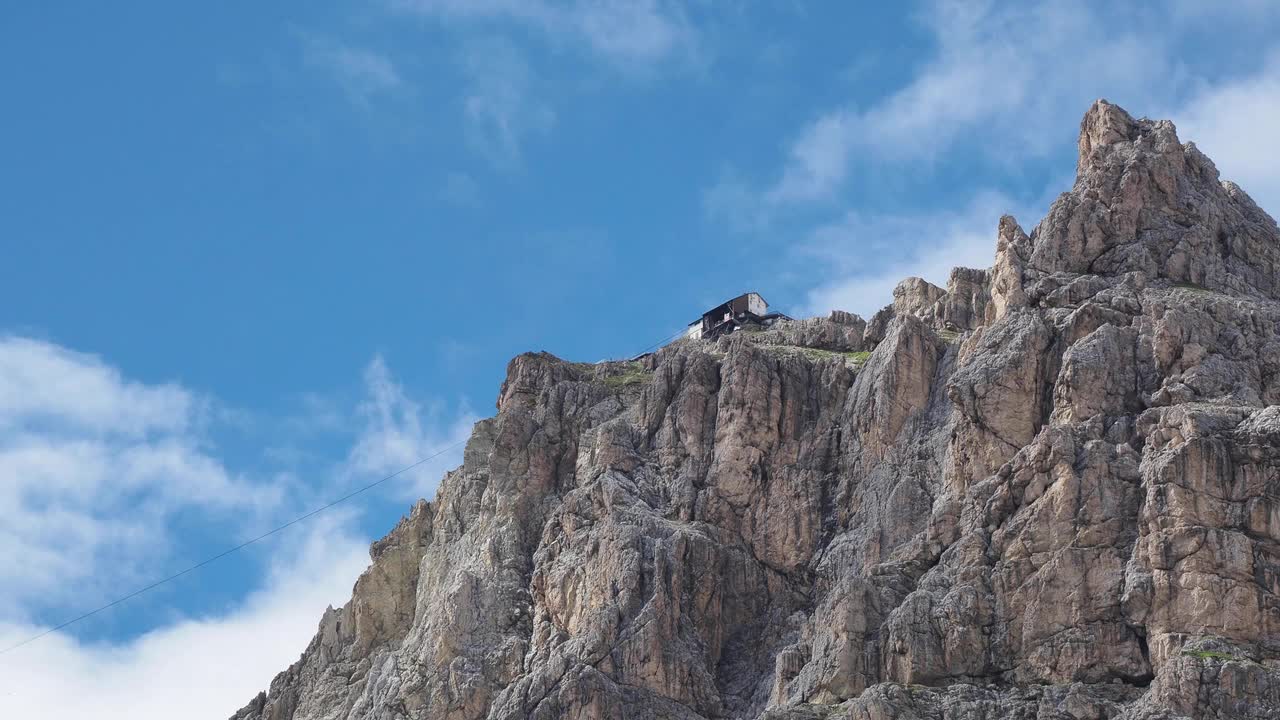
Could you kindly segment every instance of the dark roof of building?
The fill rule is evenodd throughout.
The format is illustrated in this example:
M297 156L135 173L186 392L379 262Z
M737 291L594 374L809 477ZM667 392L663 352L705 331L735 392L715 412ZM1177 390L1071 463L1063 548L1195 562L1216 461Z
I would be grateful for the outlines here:
M752 294L759 296L762 301L767 305L768 303L766 299L759 293L755 291L748 291L732 298L725 303L727 303Z
M749 291L733 297L705 311L696 319L688 323L689 327L702 322L703 318L714 311L718 308L726 306L749 295L755 294L764 302L767 308L768 303L761 294L755 291Z
M767 306L768 304L767 300L759 293L754 291L749 291L732 297L721 303L714 306L706 312L708 312L722 306L727 305L735 301L746 297L753 294L758 296Z

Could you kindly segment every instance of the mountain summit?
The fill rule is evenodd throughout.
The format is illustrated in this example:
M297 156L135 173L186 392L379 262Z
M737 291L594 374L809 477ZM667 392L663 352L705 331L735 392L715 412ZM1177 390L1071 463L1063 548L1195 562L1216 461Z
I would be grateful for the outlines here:
M638 361L589 365L529 353L511 360L494 417L477 423L461 466L371 550L372 561L344 608L327 610L312 643L235 720L701 719L988 718L1086 719L1259 718L1280 716L1280 229L1167 121L1137 120L1115 105L1098 100L1082 121L1076 182L1029 235L1010 217L1000 218L992 269L955 269L945 289L910 278L869 322L849 313L742 329L714 340L681 339Z

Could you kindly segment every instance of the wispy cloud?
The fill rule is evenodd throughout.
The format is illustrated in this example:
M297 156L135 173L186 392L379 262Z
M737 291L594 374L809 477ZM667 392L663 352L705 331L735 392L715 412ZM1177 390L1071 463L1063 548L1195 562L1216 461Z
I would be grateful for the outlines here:
M549 56L579 55L575 71L602 69L612 76L652 78L659 67L700 67L701 53L698 34L683 2L665 0L385 0L385 6L394 14L424 19L442 27L457 39L464 86L461 102L467 140L492 163L501 168L519 167L530 139L548 133L557 124L556 99L572 87L565 76L550 69L556 63L544 62Z
M375 98L403 88L406 84L394 62L386 55L369 49L353 46L328 37L308 33L302 35L305 58L309 64L329 74L353 104L367 108Z
M0 517L0 645L5 648L45 630L33 618L88 610L208 551L192 545L186 533L224 537L228 544L313 508L346 486L395 471L467 435L474 419L464 405L456 414L442 402L412 398L380 357L368 364L359 403L339 402L320 394L304 396L303 407L313 426L248 419L250 431L271 425L314 442L350 439L350 451L311 472L234 472L216 452L209 426L225 415L215 400L175 383L145 383L130 378L98 357L30 338L0 337ZM181 704L193 715L223 719L267 685L273 674L293 661L312 635L324 607L344 603L356 576L367 563L367 540L358 529L359 507L339 507L271 540L271 571L258 588L235 605L197 618L171 606L156 626L134 638L85 644L70 632L58 631L0 659L0 717L167 718ZM399 479L395 496L408 500L432 495L441 472L462 459L459 448Z
M818 227L800 248L807 264L827 268L826 277L809 293L807 310L814 315L824 314L833 309L847 310L868 317L890 301L895 284L907 277L920 277L944 287L953 267L989 268L993 261L998 220L1004 213L1034 213L1036 209L1019 207L1010 197L994 192L981 193L962 210L904 215L866 214L850 211L837 221Z
M64 430L136 437L158 432L185 432L200 413L202 400L176 384L147 385L126 379L115 369L94 356L72 351L49 342L14 336L0 336L0 432L34 423Z
M280 504L284 489L276 483L255 483L232 472L207 451L201 430L208 401L175 384L148 385L129 380L94 356L73 352L51 343L16 337L0 338L0 514L8 519L0 528L0 616L12 616L34 600L56 606L72 598L82 602L102 591L92 574L96 568L110 567L116 579L127 581L153 570L161 559L148 549L164 546L170 520L182 511L197 507L216 516L246 513L255 518Z
M554 44L582 47L616 65L633 68L692 53L696 47L697 35L682 4L660 0L572 0L568 2L553 2L546 0L392 0L391 5L400 10L439 20L489 24L508 23L522 25L540 32Z
M364 376L366 397L359 407L360 432L347 460L347 472L362 479L394 472L457 443L468 437L477 418L464 403L457 413L450 414L442 402L435 402L425 407L411 398L389 370L384 360L379 355L367 366ZM397 479L403 497L410 500L422 497L433 498L443 469L454 467L461 462L463 448L459 446Z
M1247 191L1260 206L1274 217L1280 214L1280 175L1276 160L1280 155L1280 135L1275 131L1276 119L1280 117L1280 46L1256 71L1217 85L1207 85L1182 107L1167 112L1175 121L1182 141L1193 140L1217 165L1224 180L1233 180Z
M1280 5L1270 0L1223 0L1212 3L1206 3L1199 0L1172 0L1170 7L1175 20L1181 22L1227 21L1256 23L1280 18Z
M791 141L780 177L764 192L764 200L775 206L833 199L857 165L931 162L961 141L977 142L984 153L1022 158L1045 154L1056 137L1053 129L1072 126L1081 109L1098 96L1110 96L1130 103L1148 100L1151 75L1176 78L1160 34L1137 34L1107 22L1086 4L1053 1L1015 4L945 1L932 3L920 19L937 46L934 55L906 85L864 108L851 105L835 108L816 117ZM1100 26L1114 29L1108 33L1097 32Z
M122 643L83 643L60 631L0 658L0 717L61 718L91 717L106 720L161 720L174 717L176 707L184 717L223 720L265 688L274 674L294 662L313 634L326 607L344 604L358 575L368 563L367 541L350 533L341 517L331 517L311 523L307 533L276 548L277 558L263 587L229 610L202 617L180 617L136 638ZM40 627L0 619L0 646L8 647L41 631Z
M1280 182L1268 161L1280 148L1265 118L1280 114L1280 62L1275 55L1260 68L1235 63L1231 71L1210 81L1196 76L1177 53L1178 44L1211 28L1241 27L1280 15L1274 3L1228 2L1209 15L1183 2L1163 9L1048 0L1016 4L985 1L935 0L917 18L934 48L902 85L874 100L839 103L818 113L782 143L783 155L775 170L753 180L730 172L703 193L707 216L737 232L785 232L807 238L804 247L827 253L811 286L809 309L818 312L837 307L867 314L889 301L894 284L909 274L943 283L952 265L990 265L999 215L1014 210L1029 228L1037 221L1048 196L1071 185L1065 166L1050 187L1014 187L996 179L975 182L928 208L909 201L891 212L866 206L857 194L876 178L909 175L925 197L938 170L962 168L971 175L986 167L1014 174L1072 146L1081 113L1098 97L1106 97L1142 114L1161 112L1178 120L1183 139L1194 139L1219 162L1225 178L1238 180L1265 208L1280 203ZM811 256L795 264L814 268Z
M767 206L778 207L834 199L853 173L873 166L929 165L950 151L967 150L998 164L1023 163L1048 153L1064 134L1071 133L1081 112L1094 98L1105 97L1134 109L1163 106L1198 83L1174 51L1179 38L1213 27L1228 28L1280 18L1280 4L1247 0L1213 4L1176 2L1167 7L1130 7L1060 0L1002 4L988 0L934 0L918 17L936 47L930 59L901 88L870 104L833 107L814 118L787 144L787 159L779 175L762 193Z
M467 121L466 130L471 142L495 164L508 165L520 161L524 142L528 136L547 132L555 124L555 114L549 105L540 99L534 87L534 75L524 55L513 44L496 38L470 43L462 54L461 63L468 83L463 104Z

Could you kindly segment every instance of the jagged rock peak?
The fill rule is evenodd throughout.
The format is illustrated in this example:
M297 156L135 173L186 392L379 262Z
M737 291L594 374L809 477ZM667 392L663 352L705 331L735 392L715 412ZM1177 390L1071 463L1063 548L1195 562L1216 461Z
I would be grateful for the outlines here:
M1100 100L1081 123L1079 176L1030 235L1010 216L999 219L993 268L954 270L945 289L911 277L870 321L845 312L737 332L713 341L682 339L638 361L586 364L530 352L510 362L495 417L477 422L461 466L379 543L347 606L324 613L317 635L300 659L235 716L239 720L872 720L907 719L1164 720L1280 717L1280 312L1276 225L1166 122L1137 119Z
M1081 123L1077 175L1073 189L1059 197L1031 236L1031 253L1025 258L1027 270L1037 277L1055 273L1110 276L1131 275L1136 283L1158 282L1193 285L1211 290L1280 298L1280 234L1274 220L1261 211L1245 193L1233 184L1220 182L1216 166L1191 143L1180 143L1173 122L1135 119L1120 107L1101 99L1093 104Z
M1093 157L1094 151L1119 142L1134 140L1139 132L1139 123L1128 112L1104 99L1097 99L1082 119L1078 147L1079 151L1078 172L1086 168Z

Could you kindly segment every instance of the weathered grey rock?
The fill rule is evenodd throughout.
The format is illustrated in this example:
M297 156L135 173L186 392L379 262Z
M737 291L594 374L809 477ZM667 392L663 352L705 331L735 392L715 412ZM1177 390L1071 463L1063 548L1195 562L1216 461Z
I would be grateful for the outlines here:
M826 318L811 318L781 322L758 335L756 341L763 344L773 344L812 348L844 352L854 352L863 350L865 345L864 336L867 323L858 315L842 311L835 310Z
M870 323L844 312L705 342L680 340L639 363L573 364L541 353L512 360L494 418L477 423L462 466L379 543L347 606L327 612L302 658L234 718L238 720L595 718L944 719L1263 718L1280 716L1280 238L1275 224L1166 123L1139 120L1100 100L1082 122L1077 182L1028 236L1011 217L1000 218L991 269L957 269L944 289L910 278Z

